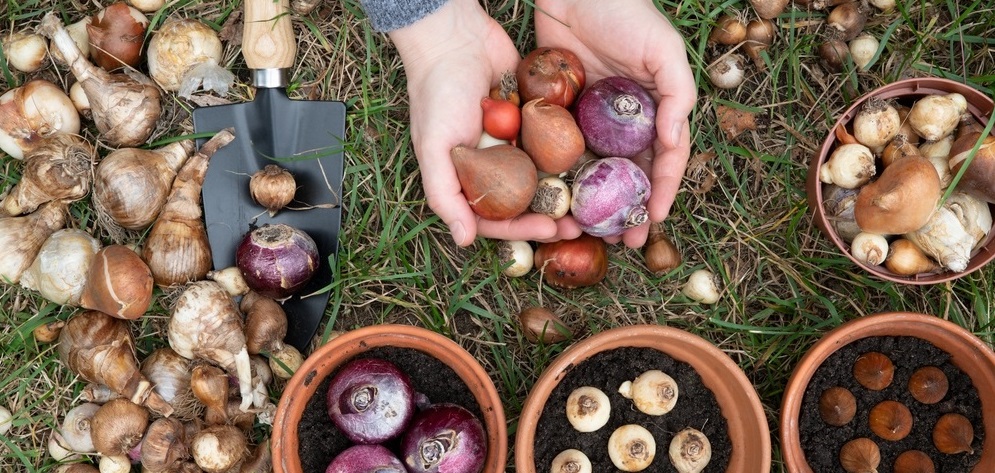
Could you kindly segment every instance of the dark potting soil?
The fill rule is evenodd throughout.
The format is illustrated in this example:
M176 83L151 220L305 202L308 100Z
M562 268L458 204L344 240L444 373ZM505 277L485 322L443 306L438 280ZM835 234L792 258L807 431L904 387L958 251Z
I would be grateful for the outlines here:
M434 357L415 349L391 347L376 347L354 358L380 358L391 362L408 375L416 392L424 394L431 403L449 402L467 408L483 422L483 417L479 406L473 394L460 377L449 367ZM328 465L339 453L353 444L341 433L330 419L327 412L326 394L332 379L338 371L334 371L322 381L307 404L298 427L299 447L299 455L304 473L324 473ZM399 438L383 444L398 455Z
M984 436L979 395L969 376L953 364L948 353L917 337L869 337L847 344L828 357L814 373L803 398L799 421L800 441L808 463L815 473L841 471L838 454L843 444L852 439L862 437L870 438L879 446L881 457L878 473L891 473L894 459L905 450L917 449L927 454L933 461L937 472L968 472L980 459ZM939 416L951 412L965 415L974 426L974 454L943 454L936 449L932 441L932 428ZM877 436L870 430L867 419L870 408L885 400L893 400L903 403L913 415L912 432L900 441L887 441ZM859 355L872 351L882 352L891 359L895 367L893 382L882 391L872 391L861 386L852 375L852 366ZM857 411L853 420L840 428L824 423L818 411L818 402L823 391L834 386L841 386L851 390L857 400ZM924 366L937 366L947 375L949 386L947 395L938 404L928 405L916 401L909 392L907 382L914 370Z
M670 441L676 433L688 427L696 428L708 437L712 450L712 457L704 473L726 472L731 450L726 421L712 392L703 384L699 375L689 364L675 360L663 352L646 348L624 347L598 353L570 369L550 395L536 427L534 456L537 472L548 471L554 457L563 450L573 448L583 451L591 461L594 472L617 472L607 453L608 440L615 428L628 424L639 424L651 432L656 442L656 456L644 473L676 472L669 459L668 452ZM638 411L629 400L618 394L618 387L625 381L633 379L643 372L652 369L658 369L670 375L678 384L678 399L674 409L663 416L651 416ZM611 408L610 421L596 432L584 433L576 431L565 417L566 400L572 391L580 386L593 386L602 390L609 397Z

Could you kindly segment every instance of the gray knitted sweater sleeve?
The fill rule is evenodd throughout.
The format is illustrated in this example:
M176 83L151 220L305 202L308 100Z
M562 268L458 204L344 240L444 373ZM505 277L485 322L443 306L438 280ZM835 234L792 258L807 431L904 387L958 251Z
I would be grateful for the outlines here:
M382 32L388 32L409 25L435 11L449 0L361 0L361 3L375 30Z

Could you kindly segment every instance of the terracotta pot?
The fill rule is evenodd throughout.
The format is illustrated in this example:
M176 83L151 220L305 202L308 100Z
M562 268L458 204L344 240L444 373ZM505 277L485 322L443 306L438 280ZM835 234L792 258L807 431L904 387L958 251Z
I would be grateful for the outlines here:
M893 312L867 316L852 320L830 331L806 353L794 370L785 390L782 403L780 425L783 459L789 473L809 473L813 471L807 462L800 442L799 423L800 412L805 391L814 374L824 361L839 349L862 338L886 336L910 336L922 339L951 355L951 362L970 377L980 397L984 430L983 451L979 462L972 472L978 473L995 471L995 352L984 342L965 329L951 322L929 315L901 312Z
M873 97L884 99L907 99L912 101L924 96L934 94L960 93L966 98L969 112L975 116L981 123L985 123L995 110L995 103L992 98L969 86L951 80L938 78L913 78L899 81L883 86L866 94L853 103L843 114L830 130L817 155L810 163L807 176L807 198L815 223L850 260L869 273L884 280L907 284L920 285L934 284L953 280L970 273L985 265L995 257L995 232L990 232L982 246L970 260L966 269L961 272L947 271L906 276L893 273L883 266L871 266L863 263L852 256L847 242L842 239L830 225L823 206L823 185L819 178L819 169L829 158L835 149L837 141L834 131L839 127L847 126L866 101ZM995 206L991 206L994 214Z
M470 353L445 336L423 328L406 325L383 324L352 330L333 339L310 355L287 384L279 401L273 423L271 444L274 473L300 473L302 469L299 455L299 442L297 428L307 403L323 380L345 362L368 350L381 347L391 347L415 349L434 357L453 369L474 395L483 414L482 421L488 438L487 455L483 471L487 473L505 472L507 460L507 426L501 400L489 375Z
M705 386L713 392L728 425L728 433L733 445L727 471L731 473L747 472L754 473L769 473L771 465L771 442L769 428L761 402L752 384L735 362L707 340L680 329L655 325L636 325L608 330L572 345L560 355L544 370L528 395L524 404L515 439L515 464L517 473L545 472L545 468L536 468L534 454L536 426L545 405L551 393L572 367L599 353L617 348L630 347L655 349L694 368L700 376ZM666 453L660 456L658 447L658 457L666 461Z

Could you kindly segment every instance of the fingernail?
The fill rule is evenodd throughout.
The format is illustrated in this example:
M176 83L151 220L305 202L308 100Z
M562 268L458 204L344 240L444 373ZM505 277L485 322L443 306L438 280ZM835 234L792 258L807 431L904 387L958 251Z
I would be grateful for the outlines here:
M683 131L683 123L678 122L672 126L671 135L672 142L671 145L673 147L677 147L679 144L681 139L681 135Z
M460 246L463 246L467 235L464 227L461 222L454 222L450 228L452 237L455 243Z

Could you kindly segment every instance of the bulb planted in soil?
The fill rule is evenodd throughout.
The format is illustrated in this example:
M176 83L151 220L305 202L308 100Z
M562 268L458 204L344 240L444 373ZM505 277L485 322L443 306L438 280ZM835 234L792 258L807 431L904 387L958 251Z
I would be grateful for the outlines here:
M872 408L869 415L869 424L871 431L883 439L891 441L898 441L903 439L911 432L913 424L913 416L907 407L899 402L891 400L886 400L879 403Z
M856 400L852 392L845 388L836 386L825 390L820 397L819 404L819 410L821 418L828 424L834 426L843 426L850 422L853 418L856 412Z
M853 366L853 375L860 384L870 390L879 391L891 384L894 374L894 366L890 358L882 353L878 352L867 352L858 357Z
M949 388L949 382L946 375L940 368L933 366L926 366L916 370L911 376L908 383L908 388L912 396L918 401L924 404L934 404L940 402L946 395Z
M841 449L839 456L840 464L847 473L876 473L881 460L879 447L875 442L867 438L857 438L846 443Z
M894 461L893 468L893 473L935 473L935 465L931 458L926 454L919 450L909 450L900 454Z
M974 450L971 445L974 439L974 430L970 420L961 414L953 413L948 413L940 417L937 421L933 429L932 435L933 443L940 452L953 455L963 453L973 454Z

